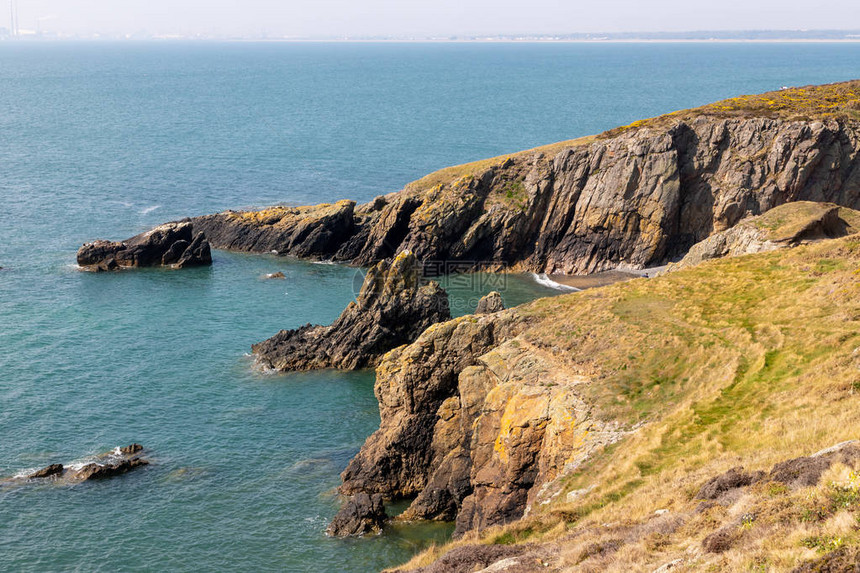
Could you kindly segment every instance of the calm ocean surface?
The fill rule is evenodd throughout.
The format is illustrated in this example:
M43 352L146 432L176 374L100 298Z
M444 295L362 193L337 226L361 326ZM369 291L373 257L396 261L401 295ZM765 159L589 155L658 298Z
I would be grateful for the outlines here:
M121 478L71 487L40 485L0 489L0 571L114 571L159 570L374 571L406 559L422 545L450 534L448 526L397 526L378 538L329 540L322 531L337 507L338 474L379 422L371 372L325 372L279 376L256 373L246 355L251 344L287 327L332 321L352 298L356 269L216 251L212 268L177 271L151 270L95 275L75 270L75 252L80 243L97 238L122 239L164 221L231 208L352 198L362 201L392 190L437 168L589 134L642 118L735 95L794 85L840 81L860 76L860 44L35 44L0 42L0 457L0 478L56 462L68 463L136 440L149 448L154 465ZM503 293L509 306L555 292L513 275ZM497 285L458 280L452 288L457 312L469 312L477 295ZM286 281L261 281L262 274L281 270Z

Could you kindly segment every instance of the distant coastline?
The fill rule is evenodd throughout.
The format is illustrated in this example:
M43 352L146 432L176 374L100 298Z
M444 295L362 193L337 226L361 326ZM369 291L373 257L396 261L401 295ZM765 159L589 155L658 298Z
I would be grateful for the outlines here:
M17 37L11 37L7 28L0 27L0 41L205 41L228 42L262 42L403 43L725 43L846 43L860 42L860 30L767 30L721 31L649 32L538 34L465 35L409 36L338 36L326 37L254 36L225 36L205 34L187 35L159 34L103 34L81 35L52 31L19 30Z

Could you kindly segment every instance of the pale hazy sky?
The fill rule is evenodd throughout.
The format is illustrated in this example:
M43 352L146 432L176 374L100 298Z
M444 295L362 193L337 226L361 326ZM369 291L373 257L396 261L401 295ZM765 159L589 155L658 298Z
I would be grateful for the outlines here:
M271 35L313 37L357 36L411 36L537 33L771 29L860 29L860 1L855 0L606 0L223 0L18 0L20 28L87 34L95 32L125 34L143 31L155 34L214 34L258 37L263 32ZM8 26L10 0L2 0L6 7L0 14L0 26Z

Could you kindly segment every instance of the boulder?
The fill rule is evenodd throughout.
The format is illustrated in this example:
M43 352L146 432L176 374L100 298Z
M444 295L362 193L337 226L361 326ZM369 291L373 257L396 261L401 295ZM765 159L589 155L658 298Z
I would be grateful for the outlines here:
M144 449L142 445L135 443L131 444L131 445L123 447L119 449L120 453L125 455L129 455L138 453Z
M368 271L356 301L350 303L337 320L331 326L307 325L295 330L284 330L267 340L252 346L252 350L260 363L266 367L282 371L297 371L327 368L351 370L375 366L386 352L400 345L412 342L430 325L450 318L447 293L435 282L423 280L419 263L409 251L400 254L391 262L383 261Z
M480 299L474 314L490 314L504 310L506 310L500 293L496 291L492 291Z
M387 518L382 496L378 494L371 495L360 493L351 498L342 508L331 522L326 531L329 536L340 537L355 536L380 532Z
M85 244L77 251L77 261L80 266L97 271L107 271L127 267L171 266L175 268L183 268L191 266L208 265L212 263L210 246L203 233L199 232L194 235L191 220L163 224L151 230L123 241L116 242L100 240Z

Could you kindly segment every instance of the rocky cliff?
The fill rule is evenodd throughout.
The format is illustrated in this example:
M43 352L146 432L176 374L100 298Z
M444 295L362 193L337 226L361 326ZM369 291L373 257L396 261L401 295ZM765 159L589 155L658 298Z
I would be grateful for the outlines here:
M298 371L324 368L355 369L375 366L384 353L400 345L412 342L430 325L450 318L447 293L434 281L425 282L421 275L421 266L411 252L404 251L390 262L382 261L368 271L355 302L351 302L334 323L328 326L309 324L294 330L283 330L268 340L253 345L252 350L258 361L266 367L283 371Z
M852 444L821 450L860 435L856 413L860 347L860 242L853 225L860 213L825 205L795 203L745 223L760 240L789 243L748 255L705 260L671 273L547 299L487 315L467 316L432 326L413 343L388 352L378 367L376 388L382 424L343 473L342 493L414 498L400 519L454 519L462 540L416 559L408 568L429 571L563 571L748 570L764 563L769 570L811 571L829 564L850 565L860 552L856 526L860 511L859 450ZM849 236L828 239L832 230Z
M342 494L375 493L391 498L416 497L400 519L456 520L456 535L521 518L529 505L558 493L556 478L575 469L595 448L611 444L625 435L617 423L600 421L576 390L585 380L562 361L517 335L530 328L529 321L511 310L488 315L470 315L430 327L413 343L388 352L377 369L375 391L380 404L381 424L343 473Z
M493 268L509 267L537 272L589 273L620 267L642 268L682 256L692 245L750 215L757 215L783 203L801 200L830 202L854 208L860 207L860 81L737 98L632 124L597 136L440 171L391 194L357 206L351 201L308 207L273 207L261 211L220 213L194 219L195 230L203 231L215 247L330 259L367 266L408 248L429 265L429 272L446 272L432 262L458 263L458 270L478 265Z

